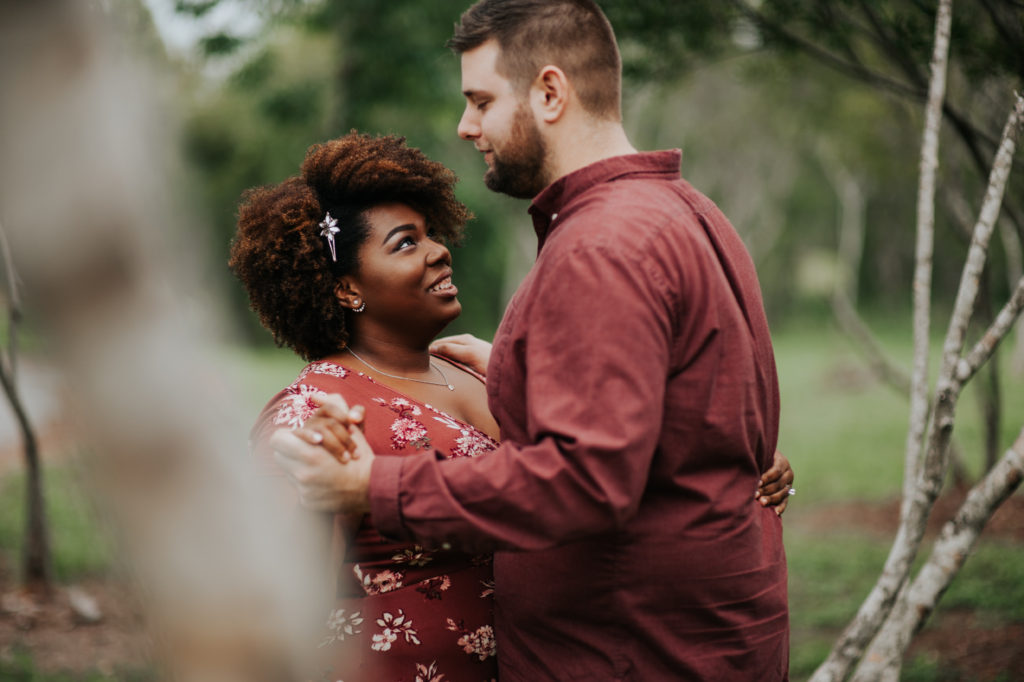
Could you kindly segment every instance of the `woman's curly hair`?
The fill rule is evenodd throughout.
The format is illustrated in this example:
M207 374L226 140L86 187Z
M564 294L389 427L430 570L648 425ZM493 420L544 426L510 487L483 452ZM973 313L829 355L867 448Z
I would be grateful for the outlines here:
M309 147L299 175L277 185L252 188L244 192L239 208L237 227L228 265L248 291L251 306L279 345L287 345L307 361L323 358L344 348L348 341L346 310L339 302L334 291L340 278L358 272L358 251L370 231L363 212L380 204L394 202L405 204L424 215L428 230L436 237L457 243L470 213L454 196L455 174L444 166L427 158L420 150L406 146L403 136L375 137L353 131L346 136ZM337 262L332 261L330 249L318 226L328 211L341 229L335 236Z

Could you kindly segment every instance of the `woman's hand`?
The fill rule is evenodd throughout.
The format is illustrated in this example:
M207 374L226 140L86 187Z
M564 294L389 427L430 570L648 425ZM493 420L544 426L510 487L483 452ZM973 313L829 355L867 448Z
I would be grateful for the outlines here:
M470 334L462 334L436 339L430 346L430 351L450 358L466 366L481 375L486 376L488 364L492 347L491 343L478 338Z
M343 464L359 457L353 437L365 417L365 408L359 405L349 408L339 395L324 396L313 394L310 399L320 406L294 433L309 444L321 446Z
M763 506L774 506L777 514L781 515L788 505L789 497L796 492L791 486L795 477L789 461L784 455L776 451L774 457L773 465L761 477L758 488L755 494L755 499Z
M303 506L318 511L364 513L369 511L369 480L374 455L355 421L362 421L362 409L349 409L339 395L326 396L317 412L325 420L333 419L337 424L328 427L326 421L320 422L325 430L311 430L305 426L294 431L281 429L273 434L270 439L276 461L298 492ZM347 453L348 457L343 465L339 457L339 453Z

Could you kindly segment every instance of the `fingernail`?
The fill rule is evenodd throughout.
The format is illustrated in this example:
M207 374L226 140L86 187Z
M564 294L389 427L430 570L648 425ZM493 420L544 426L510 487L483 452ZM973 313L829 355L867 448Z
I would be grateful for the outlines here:
M761 497L759 501L762 506L767 506L767 505L769 501L767 497Z
M323 435L318 432L313 432L312 435L312 441L315 443L321 443L323 440Z

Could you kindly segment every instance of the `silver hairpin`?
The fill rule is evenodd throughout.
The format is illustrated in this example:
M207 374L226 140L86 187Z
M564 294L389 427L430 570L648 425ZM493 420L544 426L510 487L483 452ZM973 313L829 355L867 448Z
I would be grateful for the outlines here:
M335 236L340 230L337 225L337 220L331 217L328 211L324 219L318 225L321 229L320 235L326 238L332 255L332 261L336 262L336 255Z

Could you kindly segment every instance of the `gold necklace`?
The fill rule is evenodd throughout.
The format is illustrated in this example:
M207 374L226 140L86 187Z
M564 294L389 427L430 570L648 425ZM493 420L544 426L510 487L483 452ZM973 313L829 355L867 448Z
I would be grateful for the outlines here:
M367 367L384 376L397 379L411 381L433 385L446 386L449 390L454 391L455 387L448 381L446 376L439 366L435 364L432 360L428 360L430 367L438 372L443 380L443 382L430 381L390 374L379 369L372 365L357 354L349 347L345 349Z

